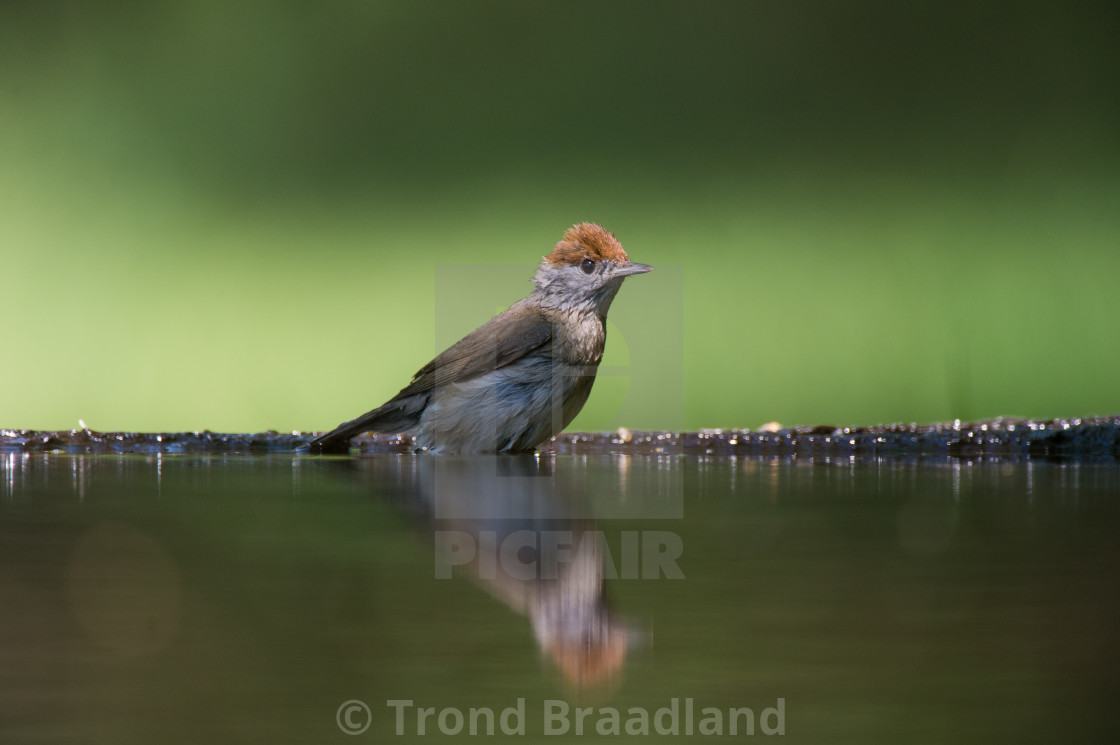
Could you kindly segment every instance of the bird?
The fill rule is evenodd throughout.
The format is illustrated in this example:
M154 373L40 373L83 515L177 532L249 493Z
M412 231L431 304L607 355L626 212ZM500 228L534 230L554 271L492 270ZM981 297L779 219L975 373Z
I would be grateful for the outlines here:
M652 271L653 267L631 261L615 235L596 223L580 222L565 231L550 253L543 257L534 276L532 292L425 364L402 390L384 404L309 441L308 448L314 452L345 452L352 437L368 432L414 434L416 450L459 454L528 452L562 430L573 420L588 399L606 343L606 315L625 278Z

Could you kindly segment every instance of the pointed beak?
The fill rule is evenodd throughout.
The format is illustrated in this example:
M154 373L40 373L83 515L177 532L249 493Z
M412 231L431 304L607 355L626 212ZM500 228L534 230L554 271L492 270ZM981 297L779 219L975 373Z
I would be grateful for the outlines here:
M629 262L618 265L613 272L614 276L618 277L622 277L644 273L652 271L653 267L649 265L639 263Z

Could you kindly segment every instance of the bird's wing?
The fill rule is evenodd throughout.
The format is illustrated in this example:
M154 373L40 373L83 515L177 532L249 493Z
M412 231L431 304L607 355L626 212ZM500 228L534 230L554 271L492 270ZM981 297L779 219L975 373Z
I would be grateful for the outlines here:
M416 373L411 383L397 394L393 400L405 398L450 383L466 381L505 366L550 343L553 338L553 322L541 312L510 308L474 331L443 352Z

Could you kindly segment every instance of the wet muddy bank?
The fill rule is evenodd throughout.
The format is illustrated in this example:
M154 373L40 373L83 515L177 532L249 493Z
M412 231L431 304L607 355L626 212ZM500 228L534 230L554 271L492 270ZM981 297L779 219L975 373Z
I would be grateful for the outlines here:
M693 432L619 431L608 433L564 433L543 444L540 450L559 454L710 455L741 455L902 456L935 455L963 457L993 456L1031 458L1074 457L1120 458L1120 416L1086 418L1031 420L1003 418L971 423L954 422L929 425L897 424L868 427L814 426L766 430L724 429ZM217 433L208 431L168 433L101 432L87 429L64 431L17 430L0 430L0 452L58 452L99 454L204 453L276 453L300 450L316 433L306 432ZM352 449L365 453L409 452L414 444L409 435L370 435L355 438Z

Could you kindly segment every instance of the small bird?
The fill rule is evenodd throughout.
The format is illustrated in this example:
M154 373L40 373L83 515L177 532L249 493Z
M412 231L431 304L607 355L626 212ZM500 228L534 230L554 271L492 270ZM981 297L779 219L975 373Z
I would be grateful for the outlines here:
M607 312L625 277L653 270L651 266L632 262L613 234L597 224L581 223L572 226L539 265L531 294L448 348L416 373L411 383L386 403L310 441L312 451L346 451L351 437L367 432L415 434L417 447L440 453L505 453L530 451L571 423L589 396L605 346Z

